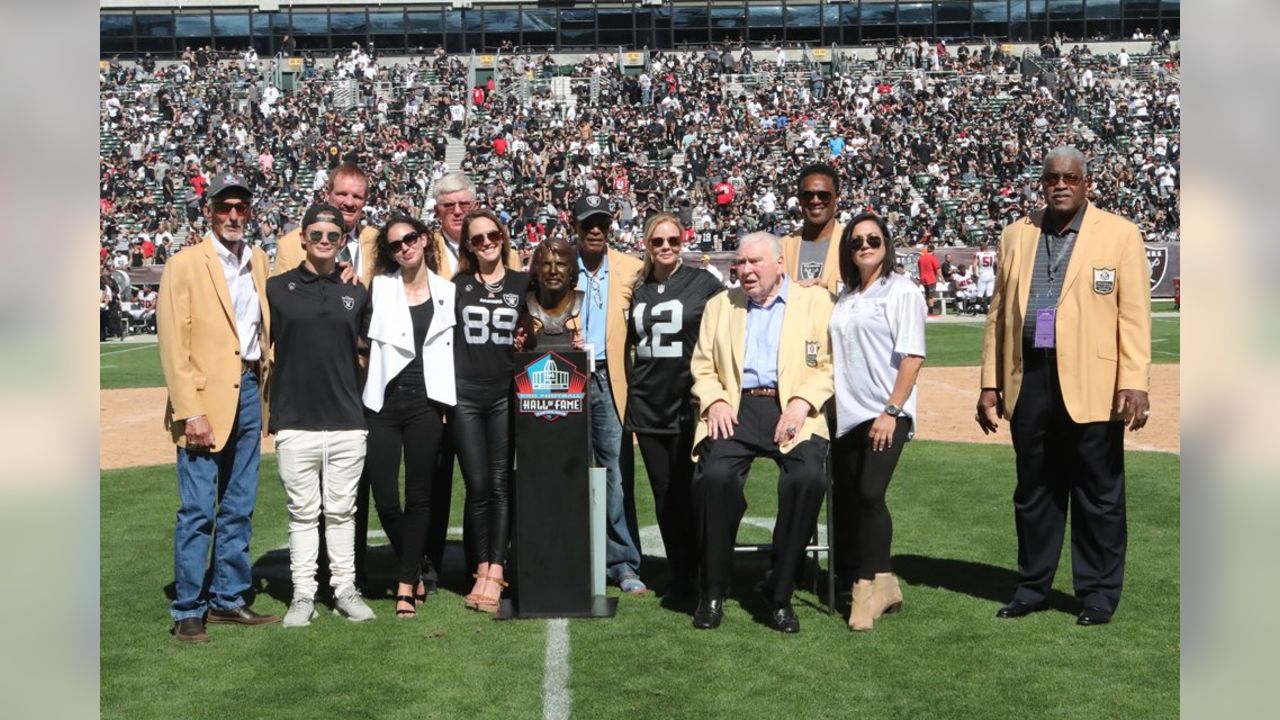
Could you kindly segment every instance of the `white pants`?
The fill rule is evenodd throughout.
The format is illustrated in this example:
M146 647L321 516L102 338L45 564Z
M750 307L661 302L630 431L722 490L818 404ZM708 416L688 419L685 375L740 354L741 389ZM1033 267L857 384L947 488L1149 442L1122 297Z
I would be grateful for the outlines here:
M985 279L980 277L976 279L976 296L983 298L988 298L992 296L994 288L995 278L993 276Z
M365 460L367 430L321 431L281 430L275 440L279 473L286 495L289 514L289 539L290 565L295 597L314 598L317 591L316 579L319 542L318 524L321 511L325 517L325 536L333 589L338 593L355 584L354 547L355 531L354 514L357 489Z

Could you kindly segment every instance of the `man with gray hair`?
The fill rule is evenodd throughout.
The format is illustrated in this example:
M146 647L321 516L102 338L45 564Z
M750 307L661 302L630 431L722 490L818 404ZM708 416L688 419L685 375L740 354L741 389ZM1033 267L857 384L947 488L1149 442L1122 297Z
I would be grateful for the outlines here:
M770 605L770 626L783 633L799 632L799 622L790 602L807 539L818 517L825 489L824 462L830 440L824 408L834 391L828 326L833 306L832 294L822 285L802 286L785 276L782 244L775 235L759 232L744 237L734 262L742 285L708 301L691 361L692 393L701 409L693 453L700 459L692 486L697 535L702 541L700 564L700 600L692 622L696 629L714 629L720 625L731 572L736 531L747 507L744 489L748 471L755 457L767 457L779 465L778 512L773 538L773 563L762 587Z
M441 227L432 239L438 261L437 274L446 279L452 279L458 264L459 246L465 239L461 238L463 222L469 212L478 206L476 189L469 177L464 172L450 172L440 177L433 185L430 204ZM522 267L514 248L505 260L507 266L515 268Z
M1089 180L1085 156L1074 147L1061 146L1046 154L1041 180L1046 207L1006 227L1001 236L996 281L985 328L981 383L975 418L985 434L996 431L998 419L1008 418L1016 457L1017 482L1013 498L1018 546L1018 585L1011 601L997 611L997 618L1020 618L1045 607L1058 564L1069 504L1072 516L1072 565L1075 594L1082 604L1076 623L1085 626L1109 623L1120 599L1127 541L1123 441L1125 427L1135 432L1147 423L1151 341L1149 266L1140 230L1132 223L1087 202Z

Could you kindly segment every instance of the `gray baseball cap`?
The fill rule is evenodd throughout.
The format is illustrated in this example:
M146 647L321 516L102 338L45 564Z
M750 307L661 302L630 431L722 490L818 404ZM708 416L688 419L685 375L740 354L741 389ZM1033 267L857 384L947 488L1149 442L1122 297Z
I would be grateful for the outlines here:
M230 189L239 189L252 196L252 190L244 179L240 176L229 172L215 174L211 180L208 190L208 198L214 198L226 191Z

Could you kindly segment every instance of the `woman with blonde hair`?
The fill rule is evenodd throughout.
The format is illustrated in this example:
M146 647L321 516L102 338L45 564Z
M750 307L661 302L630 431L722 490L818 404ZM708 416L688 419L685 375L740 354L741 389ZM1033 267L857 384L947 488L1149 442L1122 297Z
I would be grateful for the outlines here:
M671 574L665 602L678 604L695 596L696 547L690 490L693 468L691 452L698 410L692 406L690 362L707 300L724 290L720 282L706 270L686 266L680 258L685 228L676 216L661 212L650 217L644 227L645 256L642 271L637 278L627 316L627 343L631 360L628 370L628 397L624 427L635 433L654 495L655 509Z

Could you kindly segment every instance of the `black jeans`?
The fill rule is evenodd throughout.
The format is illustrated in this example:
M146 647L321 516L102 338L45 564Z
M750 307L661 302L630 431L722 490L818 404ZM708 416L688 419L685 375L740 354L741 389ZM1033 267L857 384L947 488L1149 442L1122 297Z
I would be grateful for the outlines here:
M510 380L484 381L457 379L457 399L452 422L457 454L466 488L464 516L464 541L467 557L478 563L505 564L510 534L510 472L513 450L511 442Z
M653 493L655 512L669 565L672 586L687 590L693 589L696 572L696 555L691 485L694 467L690 454L695 429L691 425L674 434L635 433Z
M868 437L874 419L860 424L833 442L832 460L833 466L832 509L834 516L833 560L837 574L846 581L857 579L872 579L876 573L889 572L893 525L885 500L888 486L910 432L911 420L905 417L898 417L889 449L876 452L871 450Z
M437 470L437 460L443 429L444 408L427 397L425 390L392 387L387 390L382 411L365 413L369 431L365 468L370 481L377 514L399 560L398 582L416 584L420 578L430 522L431 494ZM402 511L399 483L400 461L403 452L405 467L404 506Z

